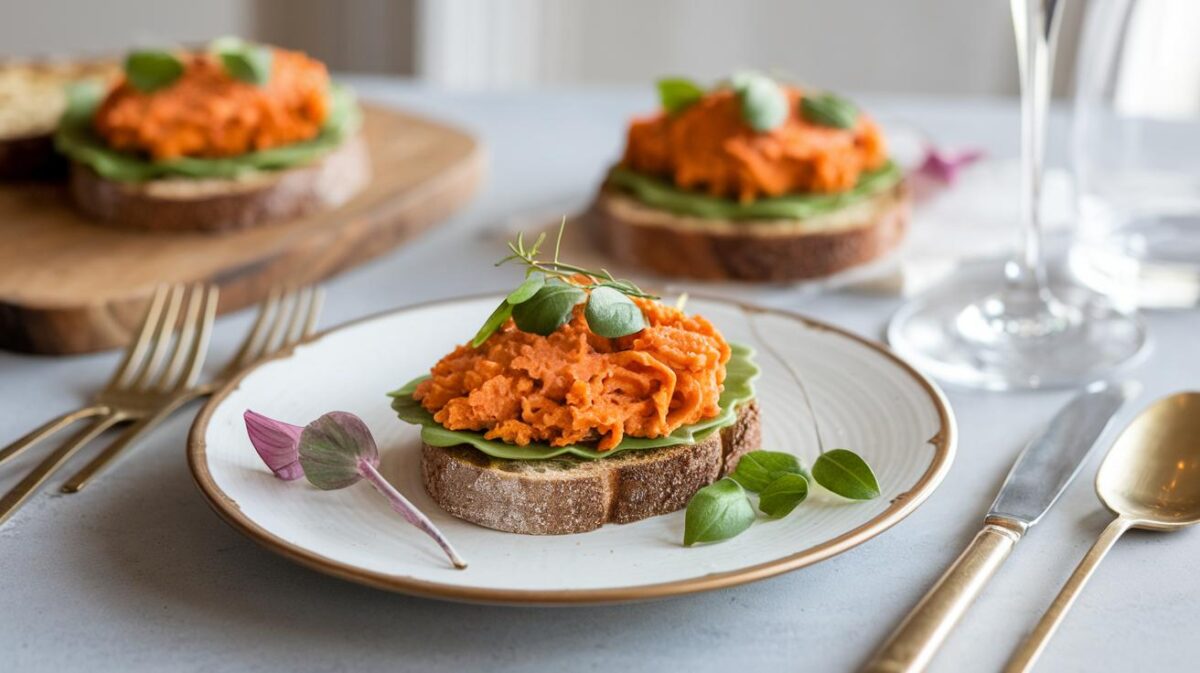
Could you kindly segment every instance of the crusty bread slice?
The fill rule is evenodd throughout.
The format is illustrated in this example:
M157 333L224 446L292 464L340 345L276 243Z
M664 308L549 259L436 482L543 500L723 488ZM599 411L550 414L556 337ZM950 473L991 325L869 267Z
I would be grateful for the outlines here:
M365 143L360 133L312 164L279 171L266 171L235 179L195 178L168 178L139 182L122 182L105 179L84 164L72 163L70 186L76 205L87 215L116 226L163 231L203 231L216 232L239 229L272 221L291 219L343 204L365 187L370 178L370 164Z
M24 61L0 62L0 180L20 180L66 177L66 161L54 150L53 133L67 103L66 86L81 79L110 77L117 71L117 65L105 60L84 61Z
M910 196L902 181L893 188L823 215L797 220L721 220L679 215L646 205L623 191L605 185L583 218L597 246L622 262L641 266L667 276L714 280L783 281L823 277L875 259L895 248L902 239L910 217Z
M574 457L531 461L493 459L470 446L436 447L423 444L421 465L424 487L438 505L454 516L482 526L508 532L539 535L579 533L596 529L607 523L627 523L683 509L696 491L732 471L743 454L761 448L760 413L756 402L752 400L739 408L737 421L698 443L653 449L624 451L610 458L592 460Z

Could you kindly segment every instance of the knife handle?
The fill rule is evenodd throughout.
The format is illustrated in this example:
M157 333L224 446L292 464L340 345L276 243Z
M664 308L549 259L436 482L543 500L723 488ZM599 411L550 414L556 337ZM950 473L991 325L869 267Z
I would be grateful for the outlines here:
M937 650L991 577L1009 554L1024 532L1018 524L1000 519L988 519L984 527L954 563L925 595L863 669L864 673L913 673L925 670Z

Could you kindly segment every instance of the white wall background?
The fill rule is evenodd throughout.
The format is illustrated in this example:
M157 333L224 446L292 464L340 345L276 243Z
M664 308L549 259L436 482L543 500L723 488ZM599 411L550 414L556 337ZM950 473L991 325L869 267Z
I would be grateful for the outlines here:
M774 69L804 81L844 90L966 95L1012 95L1017 89L1008 0L180 0L0 0L0 56L119 52L132 43L197 42L222 34L242 34L310 51L337 69L412 74L445 87L488 88L607 83L644 84L667 72L711 81L740 68ZM1064 91L1071 65L1082 0L1068 0L1060 55L1058 91Z

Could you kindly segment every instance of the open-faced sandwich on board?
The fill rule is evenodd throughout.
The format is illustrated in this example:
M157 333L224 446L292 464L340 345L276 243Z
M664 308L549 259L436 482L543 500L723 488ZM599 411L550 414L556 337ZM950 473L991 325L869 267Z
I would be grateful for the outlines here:
M880 127L852 103L834 94L786 85L759 73L742 73L708 90L682 78L659 81L661 111L630 123L623 158L610 172L586 217L597 245L618 259L671 276L759 281L792 280L825 276L880 257L900 243L909 218L909 200L900 169L890 161Z
M105 81L117 74L115 64L100 62L38 61L0 62L0 179L40 179L65 175L65 163L54 149L53 137L56 126L67 105L67 86L86 79Z
M224 37L197 51L142 50L128 54L122 76L110 87L74 87L56 134L56 147L71 160L71 191L79 208L92 217L124 226L163 230L231 230L273 220L293 218L344 203L367 183L370 171L366 149L359 133L361 114L351 93L332 82L323 64L301 53Z
M626 523L683 509L697 491L734 470L741 456L760 447L761 429L753 382L759 372L749 348L729 343L708 320L662 302L628 281L559 261L557 243L552 258L543 249L544 235L530 247L519 237L504 261L514 261L525 267L524 281L503 300L476 335L433 364L429 372L390 394L400 419L422 426L421 470L425 489L442 508L459 518L494 529L525 534L564 534L593 530L609 522Z

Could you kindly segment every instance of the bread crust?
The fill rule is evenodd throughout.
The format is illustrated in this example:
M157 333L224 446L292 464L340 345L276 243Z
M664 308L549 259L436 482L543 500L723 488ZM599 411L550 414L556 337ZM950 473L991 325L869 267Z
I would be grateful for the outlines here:
M138 183L119 182L103 178L88 166L73 162L70 173L70 189L77 207L87 215L112 226L159 231L198 231L217 232L235 230L273 221L292 219L343 204L365 187L370 178L370 164L365 143L360 133L312 164L285 170L256 174L244 179L167 178Z
M627 523L683 509L696 491L732 471L743 454L761 448L760 411L753 399L739 408L737 421L695 444L623 452L613 457L596 460L569 457L540 461L503 460L492 458L467 445L440 447L422 445L421 470L425 489L438 505L454 516L482 526L508 532L536 535L570 534L594 530L607 523Z
M604 185L583 218L596 245L619 261L647 268L665 276L711 280L790 281L828 276L879 258L899 245L907 228L911 211L911 198L903 180L893 188L833 212L801 220L718 220L678 215L649 206L618 189Z
M23 137L11 138L0 138L0 180L35 180L60 179L66 175L67 162L55 151L51 132Z

